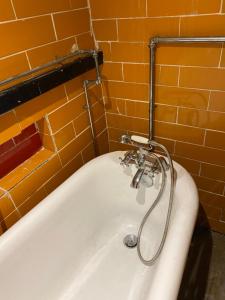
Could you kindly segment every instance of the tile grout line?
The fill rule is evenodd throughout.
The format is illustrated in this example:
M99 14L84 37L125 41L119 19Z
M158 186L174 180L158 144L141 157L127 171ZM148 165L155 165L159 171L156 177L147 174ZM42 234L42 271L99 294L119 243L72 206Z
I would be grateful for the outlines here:
M53 14L49 15L51 16L51 19L54 32L56 41L58 41L58 38L55 24Z

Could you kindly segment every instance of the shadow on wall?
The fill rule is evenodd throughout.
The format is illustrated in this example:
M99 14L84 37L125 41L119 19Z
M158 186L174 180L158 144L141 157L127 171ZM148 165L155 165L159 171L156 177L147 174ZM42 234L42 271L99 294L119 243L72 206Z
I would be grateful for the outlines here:
M198 226L195 231L193 235L192 242L189 251L185 269L181 285L179 294L177 300L204 300L206 292L207 285L211 258L212 252L212 238L211 231L205 226ZM200 206L201 213L201 217L203 216L204 212ZM205 218L206 223L206 215Z

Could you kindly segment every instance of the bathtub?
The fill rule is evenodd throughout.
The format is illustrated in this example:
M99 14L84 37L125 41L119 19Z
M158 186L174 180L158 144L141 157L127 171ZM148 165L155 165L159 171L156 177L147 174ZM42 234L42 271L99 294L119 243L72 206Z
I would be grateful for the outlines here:
M122 241L128 233L136 234L141 221L146 211L152 203L160 185L160 177L156 176L153 187L147 188L143 186L137 190L130 187L131 180L136 171L135 167L124 169L119 163L119 156L123 156L123 152L112 152L92 160L75 173L0 238L0 298L6 300L67 300L71 299L82 300L175 300L178 293L198 209L198 197L195 184L186 170L174 161L177 176L175 194L170 224L168 234L162 253L154 265L149 267L142 264L138 257L136 248L127 248ZM153 254L161 238L168 202L168 186L167 184L165 194L151 216L143 233L142 242L142 252L147 257Z

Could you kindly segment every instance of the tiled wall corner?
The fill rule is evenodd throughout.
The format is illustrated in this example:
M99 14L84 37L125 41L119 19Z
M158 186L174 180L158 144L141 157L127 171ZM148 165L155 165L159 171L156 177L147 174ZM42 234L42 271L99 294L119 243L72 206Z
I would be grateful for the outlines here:
M225 126L225 72L224 67L225 55L224 46L208 44L206 45L175 45L160 46L157 51L156 82L156 109L155 113L156 139L166 145L175 159L186 167L194 177L200 192L200 201L207 217L207 221L214 230L225 232L224 210L225 206ZM109 136L110 150L122 149L118 141L119 136L124 132L135 132L142 135L148 133L148 71L149 55L147 45L150 37L157 35L166 36L213 36L225 35L224 1L220 0L210 1L187 0L183 1L173 0L169 2L165 0L116 1L90 0L93 27L99 47L103 49L105 56L105 63L103 68L107 123Z

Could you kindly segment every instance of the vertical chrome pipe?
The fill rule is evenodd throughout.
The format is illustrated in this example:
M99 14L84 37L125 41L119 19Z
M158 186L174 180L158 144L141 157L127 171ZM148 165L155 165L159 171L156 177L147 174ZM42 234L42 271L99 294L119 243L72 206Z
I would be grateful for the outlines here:
M101 78L99 69L98 58L98 52L95 50L94 49L93 55L94 61L95 59L96 73L96 83L97 85L101 83Z
M154 136L154 118L155 100L155 60L156 44L152 39L149 45L150 51L150 64L149 66L150 70L149 75L150 73L149 90L149 140L152 140Z
M94 82L95 81L84 80L83 85L85 96L86 103L85 108L86 109L87 109L89 121L91 132L92 139L94 150L95 156L99 155L98 154L98 149L96 141L96 136L93 123L93 119L91 109L91 104L89 100L88 94L88 90L87 90L90 83Z
M83 81L83 85L85 96L86 103L85 108L87 109L89 121L91 132L92 139L94 150L95 156L98 156L99 153L97 144L96 140L96 136L94 128L93 116L92 115L91 104L89 100L88 91L88 89L89 85L94 84L98 85L102 82L99 68L98 59L98 53L95 49L92 53L93 59L94 57L96 72L96 79L94 80L85 80Z

